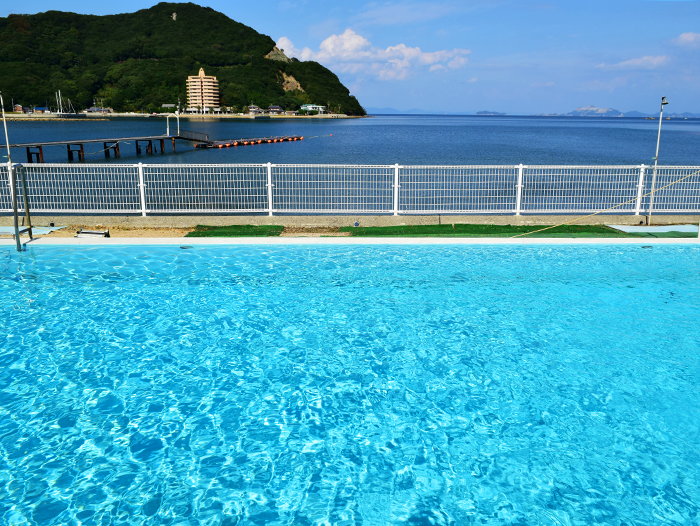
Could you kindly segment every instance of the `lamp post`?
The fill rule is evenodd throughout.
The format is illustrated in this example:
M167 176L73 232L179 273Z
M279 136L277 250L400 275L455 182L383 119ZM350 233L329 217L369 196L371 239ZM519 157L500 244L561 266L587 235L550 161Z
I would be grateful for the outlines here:
M658 156L659 152L660 138L661 126L663 118L663 110L664 106L668 104L666 97L662 97L661 102L658 133L657 139L656 154L654 158L655 162L652 180L651 192L650 196L649 211L647 218L647 225L651 227L651 219L653 207L654 199L654 195L657 172Z

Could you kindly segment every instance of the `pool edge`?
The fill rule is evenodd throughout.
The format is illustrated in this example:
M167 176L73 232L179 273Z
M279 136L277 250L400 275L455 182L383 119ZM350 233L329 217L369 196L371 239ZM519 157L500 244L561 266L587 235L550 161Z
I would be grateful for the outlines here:
M299 237L288 237L284 238L272 237L261 238L257 237L241 238L70 238L38 238L32 241L22 241L27 247L42 246L78 246L159 245L163 246L176 245L202 246L207 245L579 245L597 244L614 245L651 245L672 244L693 245L700 244L700 239L696 238L529 238L443 238L439 237L419 238L364 237L360 238L344 237L323 237L319 238ZM11 239L0 239L0 246L15 247L15 242Z

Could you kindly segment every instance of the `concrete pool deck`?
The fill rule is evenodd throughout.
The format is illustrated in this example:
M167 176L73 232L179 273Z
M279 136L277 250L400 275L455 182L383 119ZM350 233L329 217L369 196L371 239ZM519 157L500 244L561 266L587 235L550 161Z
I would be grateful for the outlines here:
M122 245L159 246L196 246L219 245L419 245L576 245L665 245L675 244L690 245L700 245L700 239L696 238L530 238L525 237L513 238L473 238L421 237L417 238L365 237L358 238L346 237L288 237L284 238L276 237L198 238L52 238L36 238L32 242L23 236L22 243L28 247L41 246L118 246ZM0 247L15 247L15 240L3 237L0 241Z
M278 225L286 227L310 228L345 227L353 226L357 222L361 227L380 226L461 224L510 225L516 226L531 225L551 225L581 220L581 224L596 225L613 224L630 226L644 224L646 216L601 214L595 216L577 215L485 215L481 214L463 215L438 214L432 215L362 215L358 214L338 215L196 215L150 215L145 217L137 215L63 215L32 212L32 223L37 226L45 226L52 222L56 225L66 226L70 228L80 226L103 229L107 228L142 229L159 228L182 229L191 229L198 225L220 226L237 225ZM658 214L653 216L653 225L690 224L698 224L700 218L699 214L675 215ZM9 226L13 225L13 215L0 215L0 225Z

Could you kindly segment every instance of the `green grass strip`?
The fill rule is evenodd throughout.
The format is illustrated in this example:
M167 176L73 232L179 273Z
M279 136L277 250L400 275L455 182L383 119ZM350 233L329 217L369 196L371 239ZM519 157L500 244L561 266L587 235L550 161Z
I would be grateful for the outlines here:
M502 225L472 224L445 224L441 225L410 225L379 227L341 227L340 232L350 232L353 237L434 237L507 237L535 231L546 227L548 225L532 225L524 226ZM679 237L694 237L698 234L685 235L686 233L677 232L660 234L635 234L622 232L603 225L562 225L527 237L552 238L582 238L586 237L597 238Z
M194 231L189 233L184 237L270 237L279 236L285 227L276 225L262 225L258 226L252 225L206 226L208 225L197 225Z

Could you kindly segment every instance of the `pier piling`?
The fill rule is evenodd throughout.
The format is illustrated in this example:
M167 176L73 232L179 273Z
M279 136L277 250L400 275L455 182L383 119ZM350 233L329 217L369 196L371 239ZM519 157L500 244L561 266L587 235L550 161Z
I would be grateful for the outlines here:
M36 163L44 163L43 151L42 146L35 146L37 147L28 146L27 148L26 146L27 160L28 163L33 163L36 158ZM37 149L37 151L32 151L33 147Z
M115 142L103 142L104 148L105 158L110 158L110 150L114 151L115 158L120 158L120 152L119 141Z
M66 145L68 156L68 161L73 161L74 157L74 153L78 153L78 160L84 163L85 159L84 145L81 143L68 143ZM72 149L73 145L77 147L77 149Z

